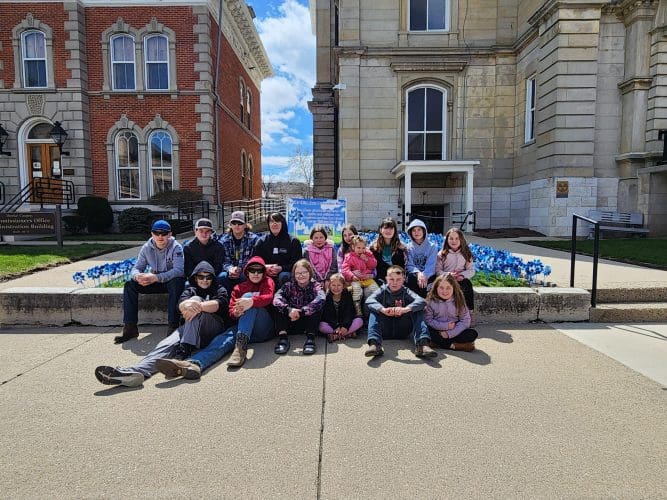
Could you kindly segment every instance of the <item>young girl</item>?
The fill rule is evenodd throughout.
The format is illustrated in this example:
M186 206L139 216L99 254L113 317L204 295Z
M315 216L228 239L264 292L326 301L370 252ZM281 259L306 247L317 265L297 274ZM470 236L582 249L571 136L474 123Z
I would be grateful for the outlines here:
M474 296L472 284L470 280L475 273L472 254L469 248L464 235L460 229L456 228L450 228L445 235L442 249L438 254L436 265L436 275L440 275L449 272L458 283L463 293L467 307L469 310L472 318L474 307Z
M306 259L296 261L292 269L292 278L283 285L274 296L273 303L276 313L274 319L279 339L273 352L280 355L286 354L290 348L288 333L306 333L307 338L303 348L303 355L311 355L316 352L315 335L318 331L320 316L325 300L325 295L320 284L313 279L314 273L312 266Z
M429 330L431 340L436 346L448 349L470 352L475 348L474 342L478 335L477 331L470 328L471 317L461 289L454 275L447 273L436 278L427 296L424 320Z
M335 273L330 277L329 288L326 298L319 326L319 332L326 334L329 342L333 342L339 340L344 340L349 337L356 337L356 333L363 324L363 319L356 314L355 307L351 293L347 290L345 279L341 273Z
M359 234L356 228L353 224L345 224L342 229L342 242L337 252L337 265L339 270L342 270L343 261L346 254L351 251L350 245L352 236Z
M322 285L325 291L328 289L328 283L332 274L338 272L338 267L333 242L327 239L328 236L326 230L323 226L315 225L311 231L310 236L310 240L305 242L305 248L302 257L310 262L314 270L315 275L314 279Z
M398 231L396 222L390 218L385 218L380 224L378 231L378 238L372 243L370 248L377 262L377 272L376 279L384 281L386 277L387 269L393 265L397 265L405 269L406 265L406 248L400 240L398 236Z
M364 237L360 235L356 235L351 238L351 243L352 251L346 254L343 262L342 273L346 281L350 282L352 287L352 296L358 317L362 315L361 304L361 300L363 296L368 297L379 288L373 278L373 271L377 265L377 261L372 252L366 248L366 241Z

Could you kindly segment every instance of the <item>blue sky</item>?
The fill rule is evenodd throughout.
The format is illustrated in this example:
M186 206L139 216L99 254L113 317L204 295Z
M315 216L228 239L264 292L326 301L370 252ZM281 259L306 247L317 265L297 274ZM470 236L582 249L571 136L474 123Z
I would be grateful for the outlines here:
M262 130L262 162L263 178L270 179L279 177L283 179L291 177L286 163L299 145L307 152L312 152L312 117L306 104L311 98L311 90L315 82L315 38L312 32L310 16L307 0L246 0L256 13L255 24L274 69L274 76L263 81L261 92Z

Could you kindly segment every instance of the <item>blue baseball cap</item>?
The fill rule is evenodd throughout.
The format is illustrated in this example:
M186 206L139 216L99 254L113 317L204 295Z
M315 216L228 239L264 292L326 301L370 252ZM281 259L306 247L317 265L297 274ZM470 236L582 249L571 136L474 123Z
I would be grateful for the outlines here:
M171 232L171 229L172 230L170 225L167 221L163 220L158 220L153 223L151 230L152 232L159 231L164 231Z

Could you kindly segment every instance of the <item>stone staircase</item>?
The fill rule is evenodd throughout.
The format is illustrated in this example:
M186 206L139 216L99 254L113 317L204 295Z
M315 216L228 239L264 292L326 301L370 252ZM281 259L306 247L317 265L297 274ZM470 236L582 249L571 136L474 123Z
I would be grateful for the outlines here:
M597 294L597 308L590 308L590 321L597 323L637 323L667 321L667 283L665 287L656 287L613 289L598 289Z

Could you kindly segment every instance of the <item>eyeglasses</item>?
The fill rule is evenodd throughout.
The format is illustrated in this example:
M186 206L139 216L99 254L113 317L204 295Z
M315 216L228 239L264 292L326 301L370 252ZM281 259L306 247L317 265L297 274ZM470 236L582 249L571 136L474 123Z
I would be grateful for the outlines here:
M164 237L169 235L170 233L166 231L153 231L152 234L159 237Z
M198 274L195 276L197 280L212 281L213 279L213 275L209 274Z
M309 275L311 274L307 271L304 271L300 272L295 272L294 275L297 276L304 276Z
M244 222L240 221L231 221L230 224L233 225L241 225L245 224Z
M246 271L250 274L262 274L264 273L264 269L262 268L250 268Z

